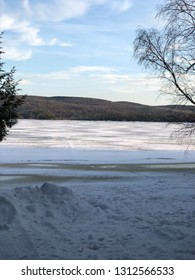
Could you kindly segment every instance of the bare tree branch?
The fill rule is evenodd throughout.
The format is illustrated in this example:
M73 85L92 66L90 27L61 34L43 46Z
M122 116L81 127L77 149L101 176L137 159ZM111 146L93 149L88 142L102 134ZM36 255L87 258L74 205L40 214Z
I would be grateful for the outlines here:
M157 17L165 20L165 25L162 30L152 29L147 30L143 28L137 30L136 37L134 41L134 56L138 63L148 70L151 70L158 78L162 80L164 85L162 91L166 94L172 95L177 102L187 104L195 105L195 0L166 0L164 5L159 6Z

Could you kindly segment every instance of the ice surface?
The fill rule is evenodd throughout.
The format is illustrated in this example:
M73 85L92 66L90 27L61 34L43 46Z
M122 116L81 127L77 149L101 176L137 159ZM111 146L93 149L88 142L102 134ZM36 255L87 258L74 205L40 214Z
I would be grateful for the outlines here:
M195 162L195 151L190 151L186 152L187 145L179 145L175 139L170 139L171 134L179 127L175 125L168 126L164 123L121 122L58 121L21 120L11 131L6 140L0 144L0 163L23 162L38 162L43 164L59 162L74 162L87 163L91 162L98 163L139 163L184 162Z
M128 122L95 121L62 121L20 120L18 124L12 128L7 138L7 140L0 144L4 146L41 147L50 147L70 149L114 150L182 150L186 148L186 143L183 145L178 145L177 139L170 139L170 137L174 131L178 130L179 125L167 125L166 123Z

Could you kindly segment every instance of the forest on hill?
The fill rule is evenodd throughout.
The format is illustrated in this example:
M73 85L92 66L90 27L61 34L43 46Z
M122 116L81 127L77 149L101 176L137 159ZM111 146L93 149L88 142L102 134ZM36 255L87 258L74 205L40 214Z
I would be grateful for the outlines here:
M194 106L171 105L167 106L151 106L129 102L116 102L100 99L80 97L65 97L58 96L52 97L30 96L26 96L25 101L18 109L19 118L26 119L40 119L47 120L45 119L56 120L100 120L123 121L140 121L163 122L195 122L195 110Z

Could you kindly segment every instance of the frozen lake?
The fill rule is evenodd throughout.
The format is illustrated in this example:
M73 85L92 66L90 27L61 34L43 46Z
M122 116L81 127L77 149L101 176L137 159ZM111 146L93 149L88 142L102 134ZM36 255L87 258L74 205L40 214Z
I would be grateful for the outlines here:
M63 162L67 163L71 162L94 163L128 163L132 164L137 163L160 163L167 162L172 163L195 162L195 151L190 151L186 152L187 145L182 145L177 142L176 138L171 137L172 133L178 129L179 125L168 125L164 123L125 122L95 121L57 121L35 120L20 120L18 124L12 128L6 140L0 144L0 163L23 162Z
M24 120L20 120L18 124L12 128L5 142L0 144L4 146L41 147L69 148L74 149L123 150L182 150L187 148L183 145L178 145L176 139L170 139L173 132L180 127L177 125L168 125L164 123L128 122L95 121L70 121Z

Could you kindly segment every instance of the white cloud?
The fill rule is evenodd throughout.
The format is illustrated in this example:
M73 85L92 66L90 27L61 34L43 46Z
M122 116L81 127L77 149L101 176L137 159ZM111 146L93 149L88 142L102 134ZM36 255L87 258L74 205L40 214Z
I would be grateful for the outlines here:
M59 41L55 38L45 40L39 35L40 31L41 30L37 28L32 26L31 23L26 20L21 20L21 21L17 19L17 16L12 16L3 14L1 20L2 18L2 25L1 27L4 32L5 30L6 39L5 46L6 53L5 57L6 59L21 60L27 60L31 58L32 56L32 49L29 49L29 47L36 46L47 46L60 45ZM64 47L70 47L72 43L68 42L65 44L65 42L61 44ZM12 36L8 36L10 35L6 31L10 31L12 32ZM21 50L25 48L28 50Z
M25 50L21 51L20 49L20 51L15 48L11 47L6 47L6 53L4 53L4 58L8 60L24 61L30 59L32 55L32 50Z
M29 80L22 80L18 83L21 85L29 85L33 83Z
M9 3L4 0L0 0L2 5L1 18L1 30L10 31L14 34L7 36L7 45L16 48L8 52L11 53L9 57L15 59L29 59L31 56L31 49L25 55L21 49L25 46L52 46L57 45L64 48L74 46L71 42L62 41L57 38L45 38L45 33L42 33L41 24L42 20L59 22L67 19L74 18L85 15L93 5L104 5L109 8L119 11L126 11L131 5L131 0L83 0L53 0L43 1L23 0L19 1L20 5L14 7L14 13ZM86 71L86 67L85 70L81 69L79 71Z
M49 0L45 2L41 2L36 3L31 0L23 0L23 7L26 13L31 16L38 20L47 21L52 21L59 22L67 19L76 18L85 15L89 11L92 6L104 5L108 7L108 9L114 10L119 12L123 12L128 10L132 5L132 0Z
M108 67L92 66L79 66L71 68L63 71L58 71L46 73L36 73L38 74L33 73L29 73L27 74L23 73L19 74L24 77L27 80L32 80L36 81L41 80L66 80L73 79L75 78L75 74L79 76L79 75L88 74L86 75L91 74L90 76L92 77L92 72L93 73L102 73L114 71L113 69Z
M29 45L35 46L39 46L47 44L46 43L39 35L40 30L37 28L31 26L29 22L25 21L18 23L17 27L16 25L17 30L21 35L20 40L21 40Z
M45 80L66 80L70 79L70 73L69 75L68 71L57 71L55 72L46 73L40 74L42 73L34 74L21 74L25 77L30 80L36 81Z
M44 43L50 46L56 45L64 48L68 47L72 47L74 45L70 42L64 42L56 38L54 38L52 39L46 43L46 42Z
M24 9L27 14L28 15L32 15L32 10L31 9L29 0L22 0L22 2Z
M126 94L130 93L137 94L143 94L143 90L145 92L158 92L162 85L158 78L150 78L146 75L141 73L134 74L122 73L117 73L113 71L114 72L106 73L95 73L90 76L92 78L97 81L98 84L100 82L106 85L111 90L120 94Z
M52 0L54 1L49 1L46 3L40 3L35 6L34 5L34 10L39 19L44 20L57 21L61 21L65 19L68 19L78 17L84 15L88 10L91 6L91 5L100 2L97 0L98 1L92 0L65 0L67 1L61 0Z
M27 20L18 20L17 15L13 16L14 15L2 14L1 17L1 29L5 31L10 30L8 31L12 31L20 35L20 37L18 37L18 41L19 40L26 43L30 45L43 45L44 43L43 39L39 36L40 29L39 31L39 29L32 26L31 25Z
M104 74L98 74L97 76L93 76L103 81L104 82L113 84L120 83L129 82L131 79L129 75L125 74L117 74L111 73L108 73Z
M109 73L113 71L114 71L114 69L110 67L98 66L76 66L78 67L74 67L70 69L70 72L75 74L88 73L104 73L108 72Z
M5 31L11 31L18 35L16 37L15 35L13 42L11 42L15 45L19 45L24 43L30 46L45 46L43 45L49 46L58 45L62 47L71 47L74 45L70 42L60 42L57 38L53 38L48 40L43 39L40 35L40 29L36 27L33 26L29 21L25 20L19 20L16 15L12 15L2 14L1 17L1 30Z
M97 66L79 66L77 67L71 68L61 71L45 73L17 73L18 77L23 79L21 82L21 87L24 86L28 89L28 85L31 84L30 90L32 90L33 94L37 94L37 89L44 91L48 95L55 95L56 93L64 95L72 93L77 94L85 94L87 89L93 88L101 99L103 93L106 96L115 97L116 100L131 100L132 102L145 103L144 99L151 103L156 102L157 95L153 95L159 91L161 85L158 79L154 78L148 79L147 75L139 74L121 73L117 72L112 69L113 72L106 72L106 67L101 69Z
M5 48L6 52L4 56L7 60L23 61L28 60L32 57L32 50L27 46L38 46L46 44L46 42L39 36L39 29L32 27L28 21L20 21L16 18L13 17L15 16L5 15L6 14L2 15L2 30L4 30L7 37L6 36ZM6 31L7 31L9 30L16 34L12 36L7 35ZM50 43L48 42L47 42L48 45Z
M58 46L65 47L72 47L74 45L70 42L63 42L58 44L60 45Z
M114 0L116 1L111 0L110 3L113 10L120 12L124 12L128 10L129 10L129 8L133 5L132 0Z
M5 31L6 30L10 30L14 29L15 19L13 17L6 14L1 14L1 30Z

